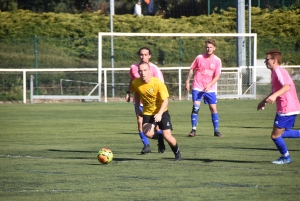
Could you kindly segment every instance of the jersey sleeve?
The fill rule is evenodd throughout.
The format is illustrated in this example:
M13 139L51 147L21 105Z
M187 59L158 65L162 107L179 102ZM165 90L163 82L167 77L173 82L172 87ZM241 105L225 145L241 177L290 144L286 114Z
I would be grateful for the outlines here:
M137 91L136 87L137 83L137 79L134 79L131 84L131 86L130 91L134 93L138 92Z
M131 79L139 78L140 76L138 72L138 68L137 64L135 64L131 66L130 69L130 75Z
M201 55L199 55L199 57L198 55L192 63L190 69L196 69L198 66L199 61L201 57Z
M214 76L217 76L221 74L222 64L221 59L217 57L216 61L217 59L216 64L216 69L214 74L216 75Z
M162 73L160 69L155 65L151 63L150 64L151 72L152 76L157 78L160 79L164 84L164 78Z
M161 82L160 85L159 89L160 88L159 92L161 100L164 100L168 98L169 96L169 94L167 88L165 84Z

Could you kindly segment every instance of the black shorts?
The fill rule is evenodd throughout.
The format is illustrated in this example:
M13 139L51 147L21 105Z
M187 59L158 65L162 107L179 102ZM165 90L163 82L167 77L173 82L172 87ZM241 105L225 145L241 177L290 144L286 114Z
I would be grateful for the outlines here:
M162 115L162 118L160 122L155 122L154 119L154 115L143 115L143 124L148 123L155 124L153 125L158 125L161 130L168 130L168 129L172 130L172 127L170 115L168 111L169 110L165 111Z

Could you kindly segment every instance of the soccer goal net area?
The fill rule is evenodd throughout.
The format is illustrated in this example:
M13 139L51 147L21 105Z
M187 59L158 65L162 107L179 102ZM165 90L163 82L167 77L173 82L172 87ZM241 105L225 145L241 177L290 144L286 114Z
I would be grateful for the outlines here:
M2 78L2 89L7 91L22 90L22 97L25 104L28 98L33 103L39 100L63 100L70 99L82 101L97 101L104 102L118 100L124 100L129 83L129 69L131 65L139 62L138 50L142 47L146 47L150 48L152 53L150 61L158 66L164 74L165 82L170 94L170 98L176 100L183 100L190 99L190 95L185 91L185 81L191 65L196 56L205 52L205 41L212 38L216 43L216 49L215 53L222 61L222 71L221 76L217 84L217 98L257 98L257 96L266 96L270 91L270 73L259 59L257 59L257 34L197 34L145 33L98 33L98 45L95 50L98 54L98 59L95 63L95 68L78 68L74 69L70 68L64 69L60 68L42 69L0 69L0 75ZM290 67L290 72L299 77L299 66Z

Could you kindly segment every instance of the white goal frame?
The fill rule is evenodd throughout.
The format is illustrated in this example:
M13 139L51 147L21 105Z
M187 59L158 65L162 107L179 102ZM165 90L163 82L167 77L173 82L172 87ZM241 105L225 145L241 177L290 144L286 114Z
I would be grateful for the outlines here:
M98 76L100 87L102 83L102 77L101 79L102 72L104 68L102 66L102 37L105 36L112 36L110 37L119 36L126 36L130 37L139 36L150 37L148 36L161 37L237 37L235 38L242 37L253 37L253 51L252 55L253 65L254 66L248 67L252 69L252 84L251 86L254 92L254 94L249 96L244 94L243 97L247 96L247 98L256 98L256 73L257 51L257 34L255 33L121 33L103 32L99 32L98 35ZM107 82L105 79L104 82L104 102L107 102ZM181 100L181 83L179 79L179 96L179 100ZM230 98L241 98L240 94L235 97L227 97ZM106 78L106 70L104 70L104 79ZM169 67L165 69L169 69L173 67ZM115 69L111 69L112 71L117 70ZM179 74L181 73L180 71Z

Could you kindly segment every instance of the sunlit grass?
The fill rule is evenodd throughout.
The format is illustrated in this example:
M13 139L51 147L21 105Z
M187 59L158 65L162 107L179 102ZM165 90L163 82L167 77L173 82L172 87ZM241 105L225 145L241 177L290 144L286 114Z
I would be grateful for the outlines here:
M190 123L191 101L170 101L169 108L174 129L173 134L176 138L182 153L183 160L179 162L173 161L174 156L168 145L165 154L158 154L156 142L151 140L152 153L145 155L140 154L142 144L138 136L134 114L133 105L125 102L93 103L28 104L0 104L0 126L1 130L0 153L0 195L3 200L146 200L297 200L300 180L298 176L299 172L300 158L299 139L285 139L293 160L290 165L272 165L270 161L276 159L280 155L270 137L271 129L275 112L275 105L267 105L266 111L256 111L257 100L219 100L218 109L220 117L220 132L226 136L222 139L213 137L213 131L209 111L207 105L201 105L197 136L193 138L186 137L191 128ZM109 165L102 165L97 160L97 151L103 147L110 147L114 153L114 159ZM294 128L300 129L300 123L298 119Z

